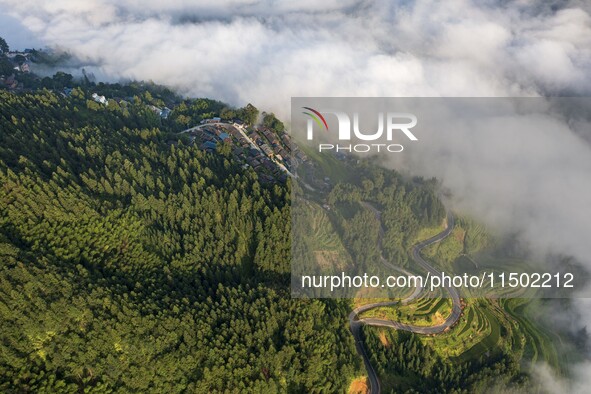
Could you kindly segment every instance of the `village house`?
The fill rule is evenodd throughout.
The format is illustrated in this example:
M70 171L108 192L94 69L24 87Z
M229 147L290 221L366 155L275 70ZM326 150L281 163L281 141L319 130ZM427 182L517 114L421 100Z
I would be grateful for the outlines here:
M108 104L108 100L104 97L106 96L98 95L97 93L93 93L91 96L94 101L101 104L106 105Z
M219 117L214 117L210 119L205 119L200 122L200 124L214 124L221 123L221 118Z

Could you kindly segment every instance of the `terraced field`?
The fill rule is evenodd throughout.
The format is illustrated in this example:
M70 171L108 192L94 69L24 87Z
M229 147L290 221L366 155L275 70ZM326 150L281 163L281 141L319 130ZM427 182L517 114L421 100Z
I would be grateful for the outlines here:
M450 298L422 298L411 304L388 307L378 307L362 313L359 318L377 318L397 321L401 323L419 326L431 326L441 324L450 315L452 308L452 304Z
M566 364L560 361L553 343L559 338L531 323L527 318L526 310L532 301L527 299L504 299L500 300L468 299L464 301L463 313L456 325L446 332L430 336L420 336L421 341L432 348L441 356L447 358L452 362L464 362L482 357L491 357L503 349L533 362L544 361L555 367ZM432 299L422 298L412 305L404 305L379 308L363 313L362 318L375 317L410 323L419 326L433 325L437 315L449 314L450 303L448 299Z
M561 338L557 335L536 325L532 324L530 310L535 307L539 300L532 300L520 298L499 299L500 308L513 319L516 327L523 335L522 341L524 342L524 356L534 363L542 361L547 363L556 370L565 373L564 367L569 364L567 360L559 357L556 347L553 344L562 342Z
M535 296L533 289L520 290L505 288L495 289L494 294L501 299L474 298L475 294L465 291L463 301L463 312L456 325L441 334L420 336L421 341L452 362L461 363L483 357L494 357L498 352L505 351L533 362L544 361L555 367L567 364L560 359L554 344L560 338L534 324L526 311L536 302L531 299ZM502 260L490 258L474 259L470 252L479 252L488 245L495 243L482 227L464 219L445 240L425 248L425 256L434 261L443 261L442 267L446 267L456 272L524 272L528 270L527 262L520 260ZM432 326L445 319L450 314L451 302L446 298L421 298L407 305L394 305L375 308L362 313L359 318L379 318L419 326ZM421 235L433 233L436 229L425 229Z
M350 264L351 259L342 242L341 239L335 230L327 214L323 208L314 203L309 203L307 208L310 221L310 231L308 238L314 252L314 256L319 266L325 268L330 267L334 267L339 269L343 269Z
M517 359L535 362L544 361L556 368L566 364L560 357L554 344L560 340L557 336L535 324L526 311L532 306L531 294L518 293L513 289L505 289L496 294L507 299L492 299L474 298L478 294L463 293L461 316L454 325L437 334L418 335L419 340L453 365L481 359L493 359L502 353L515 355ZM423 256L431 262L438 262L440 269L456 272L521 272L527 269L526 262L486 258L481 251L495 242L481 227L467 220L463 220L446 239L425 248ZM347 216L359 211L361 207L340 203L322 207L323 202L310 202L309 210L310 220L310 230L306 237L313 246L315 259L321 267L344 268L353 262L337 230L342 222L348 220ZM354 300L354 309L369 304L383 304L362 312L356 317L361 320L368 319L388 321L424 328L441 325L451 314L453 302L448 298L423 294L423 298L414 299L407 304L395 303L397 299L405 299L409 294L394 299L378 298L358 298ZM446 224L436 227L424 229L416 236L419 240L439 233ZM371 327L378 333L385 332L383 327ZM380 337L384 346L389 346L388 339ZM356 296L371 297L371 294L359 294ZM379 385L379 381L374 379L372 385ZM345 174L333 174L337 178ZM383 374L385 382L390 378Z

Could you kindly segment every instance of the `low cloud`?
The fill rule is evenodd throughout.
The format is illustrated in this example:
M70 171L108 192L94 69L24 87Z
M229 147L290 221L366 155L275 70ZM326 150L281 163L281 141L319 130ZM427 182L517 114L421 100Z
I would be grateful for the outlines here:
M150 80L172 86L190 95L214 97L240 106L249 101L287 116L290 96L480 96L535 95L566 92L575 94L590 92L591 50L591 19L588 9L581 4L560 2L560 9L551 4L541 7L530 1L478 2L464 0L399 2L377 1L314 2L262 1L236 0L193 2L182 0L167 1L59 0L41 2L32 0L0 0L1 10L15 18L47 45L64 48L97 68L97 75L112 78L130 78Z
M392 164L414 175L436 176L453 195L451 202L459 211L471 214L498 231L514 234L536 259L543 259L550 255L573 256L591 270L591 244L587 241L591 230L591 176L591 146L584 137L591 137L591 122L586 118L571 126L561 118L565 105L571 110L577 105L591 106L591 100L586 98L555 100L552 105L543 98L527 98L522 100L482 99L461 100L461 108L466 114L456 115L452 112L447 119L423 130L417 143L410 143L403 154L395 155ZM436 112L441 106L433 102L430 112Z
M591 362L584 362L574 366L573 370L570 372L574 379L565 379L564 377L557 375L555 371L549 366L546 364L539 364L533 367L533 375L540 384L540 390L542 393L553 394L585 394L589 392L589 388L591 385L591 375L589 375L589 371L591 371Z

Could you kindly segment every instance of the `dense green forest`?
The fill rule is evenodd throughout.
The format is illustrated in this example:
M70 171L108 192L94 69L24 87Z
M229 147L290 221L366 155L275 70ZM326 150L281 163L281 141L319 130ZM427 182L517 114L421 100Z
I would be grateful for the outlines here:
M193 146L167 143L166 133L157 127L158 120L138 102L121 113L116 109L91 105L80 88L67 99L48 91L18 95L0 91L0 326L0 392L199 392L232 391L277 392L342 391L361 368L345 319L349 306L345 301L293 300L289 298L289 184L261 185L255 172L238 167L227 152L206 153Z
M394 261L400 266L408 265L409 259L408 250L413 244L420 229L440 226L445 216L445 208L437 196L437 183L435 179L426 181L422 179L407 180L394 171L390 171L371 163L361 161L353 167L353 176L345 182L339 182L330 191L326 199L327 203L334 207L335 215L338 219L338 228L342 228L342 236L357 265L376 265L381 252L388 261ZM380 211L383 224L383 240L380 252L377 247L379 225L374 213L366 208L362 209L361 202L370 202ZM349 167L353 164L346 163Z
M397 387L390 392L410 392L433 393L451 392L464 393L487 392L492 393L499 392L523 392L532 387L528 377L520 371L519 359L513 355L504 353L496 353L488 356L484 355L477 359L469 362L457 362L451 363L443 359L432 349L421 342L416 335L408 332L389 330L383 331L381 340L374 327L363 326L364 340L370 350L372 364L376 366L378 374L386 378L382 384L386 387Z
M208 153L191 144L177 132L210 116L240 117L254 123L259 111L250 104L239 110L209 99L183 99L166 89L148 83L85 85L83 81L68 94L44 89L15 94L0 90L0 391L10 393L33 392L345 392L353 379L365 373L347 324L352 301L291 299L290 294L291 182L263 183L254 169L242 167L227 148ZM329 219L354 261L379 258L377 220L361 202L370 200L382 213L383 253L389 260L409 263L408 249L424 229L440 227L445 211L436 194L435 180L405 179L400 174L360 163L355 167L356 181L340 181L317 202L333 206L317 228L326 231ZM401 391L484 391L493 385L521 390L528 381L520 370L521 355L504 350L489 354L484 347L473 359L451 360L434 351L438 347L401 332L378 333L374 328L364 327L364 342L385 388L395 387ZM112 99L104 106L90 99L91 92L125 99L125 105ZM164 120L149 108L175 102L169 118ZM272 114L263 114L263 121L276 131L283 131L283 124ZM510 349L521 340L499 331Z

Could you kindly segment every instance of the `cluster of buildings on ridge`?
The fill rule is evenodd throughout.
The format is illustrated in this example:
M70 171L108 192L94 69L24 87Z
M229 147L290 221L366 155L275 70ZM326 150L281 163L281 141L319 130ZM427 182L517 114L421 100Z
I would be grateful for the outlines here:
M291 174L290 170L294 161L304 162L308 160L305 154L296 147L291 141L291 137L286 133L278 134L271 129L261 126L247 127L241 119L235 119L226 122L219 117L202 120L199 125L186 130L180 134L188 134L190 143L198 146L205 151L214 151L223 144L229 144L234 156L243 163L244 168L252 167L259 175L263 182L285 181ZM172 111L169 107L159 108L153 105L147 106L162 118L167 119ZM109 99L94 92L91 97L96 102L103 105L108 105ZM129 104L126 100L114 98L122 105Z
M286 133L277 134L274 130L261 126L247 127L241 119L235 119L229 122L217 117L203 120L200 125L187 130L182 133L188 133L191 144L196 144L202 149L208 151L214 151L222 144L230 144L234 156L243 163L244 168L251 167L257 171L263 182L285 181L288 176L292 175L290 171L295 161L304 162L308 160L305 154L296 147L291 141L291 137ZM29 73L33 50L27 49L23 52L14 52L0 53L5 58L13 65L13 72L10 76L0 75L0 87L4 87L10 90L17 90L22 87L17 79L17 73ZM172 111L169 107L160 108L153 105L147 107L163 119L167 119ZM94 102L105 106L109 105L109 99L95 92L90 96ZM64 88L61 94L66 97L71 95L73 88ZM130 104L124 99L111 98L121 105Z
M290 174L294 159L304 161L308 158L292 143L291 138L287 133L278 134L274 131L263 126L247 127L239 118L231 121L222 121L218 116L210 119L203 120L200 125L184 131L189 135L190 142L197 145L202 149L209 151L217 149L220 144L230 144L234 156L243 163L244 168L252 167L257 172L263 182L285 181Z
M0 75L0 86L12 91L19 89L20 85L17 79L17 73L29 73L31 68L31 63L32 49L26 49L22 52L18 51L12 51L5 53L0 53L3 57L11 63L13 68L11 75Z

